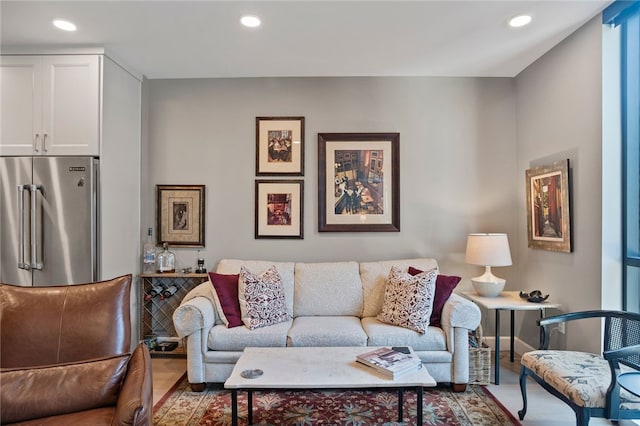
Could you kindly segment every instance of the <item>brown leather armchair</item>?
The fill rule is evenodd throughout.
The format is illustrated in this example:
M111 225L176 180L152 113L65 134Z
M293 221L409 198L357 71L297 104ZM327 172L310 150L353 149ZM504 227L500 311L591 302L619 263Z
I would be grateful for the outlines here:
M0 284L0 420L1 424L130 425L150 425L152 410L152 383L151 362L148 350L141 344L130 354L130 310L131 274L107 281L69 286L41 287L22 287Z

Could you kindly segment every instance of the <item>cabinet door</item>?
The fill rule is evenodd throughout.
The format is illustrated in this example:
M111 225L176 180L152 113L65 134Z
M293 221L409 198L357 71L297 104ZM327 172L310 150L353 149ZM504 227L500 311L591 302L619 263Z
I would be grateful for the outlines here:
M42 99L41 95L42 83L42 56L1 56L0 61L0 155L27 155L38 154L42 147L42 133L41 122Z
M42 155L99 155L100 91L100 62L101 58L97 55L53 55L43 57L43 91L42 126L43 130Z

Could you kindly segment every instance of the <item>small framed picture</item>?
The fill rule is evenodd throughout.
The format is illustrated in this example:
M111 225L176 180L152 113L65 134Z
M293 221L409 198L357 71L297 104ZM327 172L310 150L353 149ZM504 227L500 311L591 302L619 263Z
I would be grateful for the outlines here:
M526 191L527 213L528 247L554 251L571 252L572 248L571 241L569 163L568 159L545 166L537 167L526 170Z
M157 242L160 246L164 241L173 246L204 247L205 243L205 185L156 185L157 209Z
M278 238L303 239L303 180L257 180L255 184L255 238Z
M304 176L304 117L256 117L256 176L281 175L291 175Z
M318 133L318 152L319 232L400 232L400 194L399 133Z

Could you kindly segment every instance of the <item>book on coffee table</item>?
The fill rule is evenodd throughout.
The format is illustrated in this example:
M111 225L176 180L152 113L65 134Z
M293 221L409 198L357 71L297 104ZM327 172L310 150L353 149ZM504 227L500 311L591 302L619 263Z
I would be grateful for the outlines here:
M422 362L410 347L401 347L397 348L383 347L360 354L356 356L356 361L373 368L387 377L394 379L404 374L416 371L422 368Z

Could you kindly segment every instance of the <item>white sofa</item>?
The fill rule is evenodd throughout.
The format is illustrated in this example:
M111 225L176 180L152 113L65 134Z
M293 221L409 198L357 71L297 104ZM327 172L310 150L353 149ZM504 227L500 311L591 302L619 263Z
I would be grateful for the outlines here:
M434 259L423 258L370 262L301 263L226 259L218 263L216 272L223 274L238 274L242 265L256 274L274 265L281 276L287 307L292 320L252 330L244 326L227 328L217 315L211 282L202 283L187 294L172 316L178 336L186 339L187 365L188 379L194 391L203 390L206 383L224 382L229 376L235 364L245 347L325 346L412 346L437 383L450 383L455 391L464 391L469 378L468 332L477 328L481 320L480 309L474 304L453 292L443 307L440 327L430 326L424 334L405 328L383 323L375 318L382 308L385 287L391 266L396 266L406 271L411 266L425 271L438 266Z

